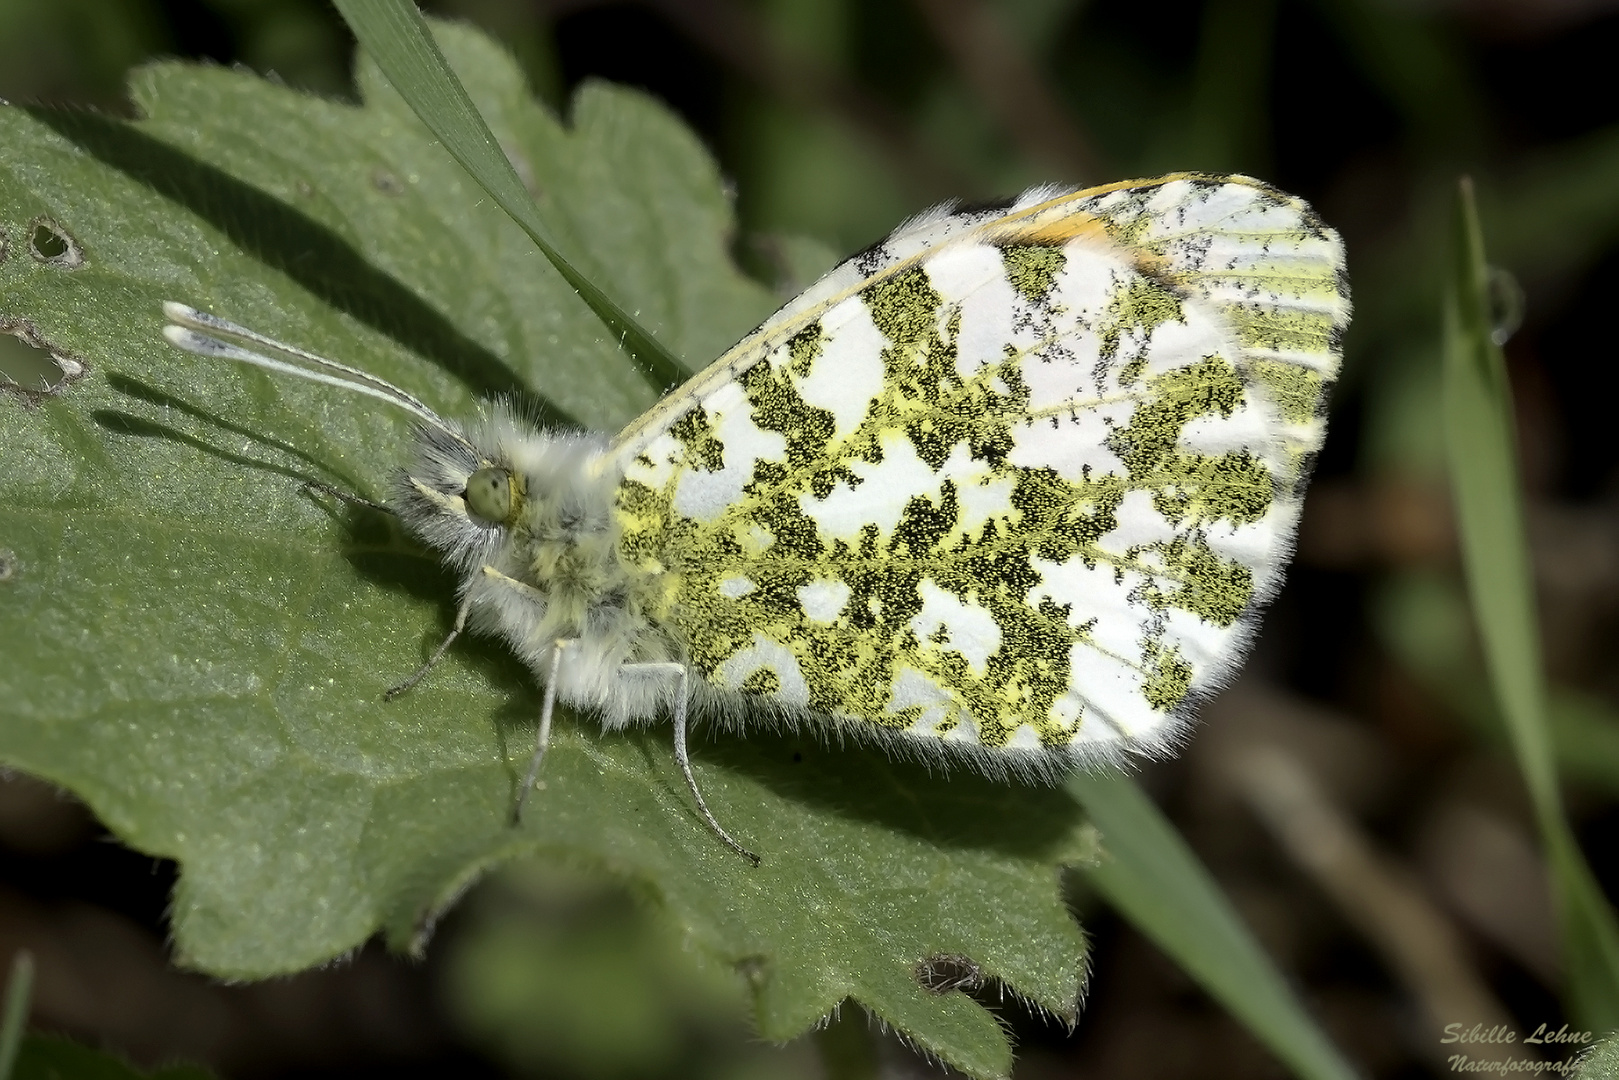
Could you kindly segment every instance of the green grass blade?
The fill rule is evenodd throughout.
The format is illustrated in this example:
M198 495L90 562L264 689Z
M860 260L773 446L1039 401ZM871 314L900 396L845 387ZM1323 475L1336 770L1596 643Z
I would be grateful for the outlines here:
M1464 179L1460 187L1444 316L1444 400L1445 432L1464 567L1490 683L1533 804L1553 875L1562 928L1568 1009L1583 1026L1607 1031L1619 1026L1619 927L1576 843L1564 812L1555 772L1530 563L1518 477L1510 390L1501 349L1493 337L1487 267L1471 184Z
M15 1067L30 1011L34 970L33 954L21 949L15 956L7 982L3 1009L0 1013L0 1080L10 1080Z
M361 44L400 95L450 153L502 209L527 232L554 267L615 336L656 389L663 391L681 383L690 373L686 366L562 254L532 197L431 36L414 3L378 3L361 0L336 0L337 8Z
M1604 1039L1594 1045L1577 1060L1573 1074L1574 1080L1609 1080L1619 1074L1619 1036Z
M1299 1076L1311 1080L1346 1080L1356 1075L1298 1001L1191 850L1142 790L1127 776L1079 773L1068 782L1068 790L1084 805L1091 820L1102 832L1105 856L1085 874L1105 899L1168 955Z

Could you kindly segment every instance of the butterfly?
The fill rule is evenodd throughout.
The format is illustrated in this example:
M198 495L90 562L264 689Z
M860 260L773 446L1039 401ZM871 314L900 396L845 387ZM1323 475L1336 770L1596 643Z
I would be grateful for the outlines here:
M958 761L996 777L1051 780L1073 767L1172 752L1198 704L1234 672L1283 577L1351 313L1342 241L1304 202L1249 177L1179 174L1079 190L1039 187L999 206L939 206L841 264L618 435L541 430L499 401L464 423L446 419L395 385L179 303L165 304L169 342L197 354L248 363L382 399L417 419L416 451L387 508L461 578L452 634L400 691L417 682L466 627L503 639L545 685L537 741L521 796L534 786L558 702L596 713L606 731L670 716L677 760L704 821L725 844L758 862L708 811L687 759L689 721L810 727L926 761Z

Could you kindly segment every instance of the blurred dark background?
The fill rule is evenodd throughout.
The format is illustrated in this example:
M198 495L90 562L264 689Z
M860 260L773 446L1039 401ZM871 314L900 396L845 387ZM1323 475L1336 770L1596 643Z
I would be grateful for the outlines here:
M640 3L459 1L425 5L492 30L523 62L537 94L562 111L579 81L600 77L641 87L678 110L709 144L736 190L738 260L761 275L865 246L908 215L946 197L993 197L1039 181L1097 182L1182 169L1249 172L1309 198L1347 240L1357 312L1327 444L1307 506L1297 562L1245 674L1210 709L1186 755L1143 776L1334 1038L1370 1077L1408 1079L1447 1072L1443 1023L1503 1023L1522 1034L1563 1023L1556 928L1526 801L1484 687L1457 567L1438 431L1437 332L1445 215L1459 174L1475 177L1500 288L1529 503L1559 758L1576 827L1609 895L1619 894L1619 490L1614 326L1619 285L1619 0L997 0L646 0ZM242 1078L297 1074L747 1078L820 1076L817 1039L779 1049L750 1038L737 979L703 972L629 899L541 868L517 869L479 887L415 966L370 948L331 968L260 985L228 987L165 967L165 913L175 869L119 847L71 800L32 780L0 782L0 956L26 944L40 958L37 1023L150 1064L185 1057ZM126 113L125 70L158 56L237 64L323 96L350 96L351 42L333 10L312 0L0 0L0 97ZM1021 1045L1019 1078L1273 1078L1282 1069L1169 961L1099 904L1076 877L1072 902L1094 940L1094 980L1073 1033L1004 1006ZM888 1075L929 1075L899 1044L883 1046Z

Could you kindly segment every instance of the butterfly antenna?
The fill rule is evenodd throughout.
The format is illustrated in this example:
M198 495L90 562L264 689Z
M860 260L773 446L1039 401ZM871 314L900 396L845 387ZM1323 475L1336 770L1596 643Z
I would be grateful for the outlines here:
M161 308L170 322L163 330L164 337L176 347L199 356L239 362L360 393L390 403L464 444L466 440L455 428L417 398L381 378L274 339L230 321L174 301L165 301ZM268 355L232 342L231 338L260 347L273 355Z

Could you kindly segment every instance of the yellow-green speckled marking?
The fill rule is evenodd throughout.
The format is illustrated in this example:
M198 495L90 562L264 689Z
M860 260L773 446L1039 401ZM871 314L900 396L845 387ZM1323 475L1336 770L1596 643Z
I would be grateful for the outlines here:
M839 267L614 441L609 453L621 471L614 512L629 592L713 692L740 695L788 717L822 717L959 749L986 765L1161 750L1172 743L1191 701L1223 679L1240 659L1262 603L1279 586L1310 461L1324 437L1324 401L1337 373L1349 308L1341 242L1301 201L1247 178L1182 175L1073 192L1038 189L999 209L931 212Z

